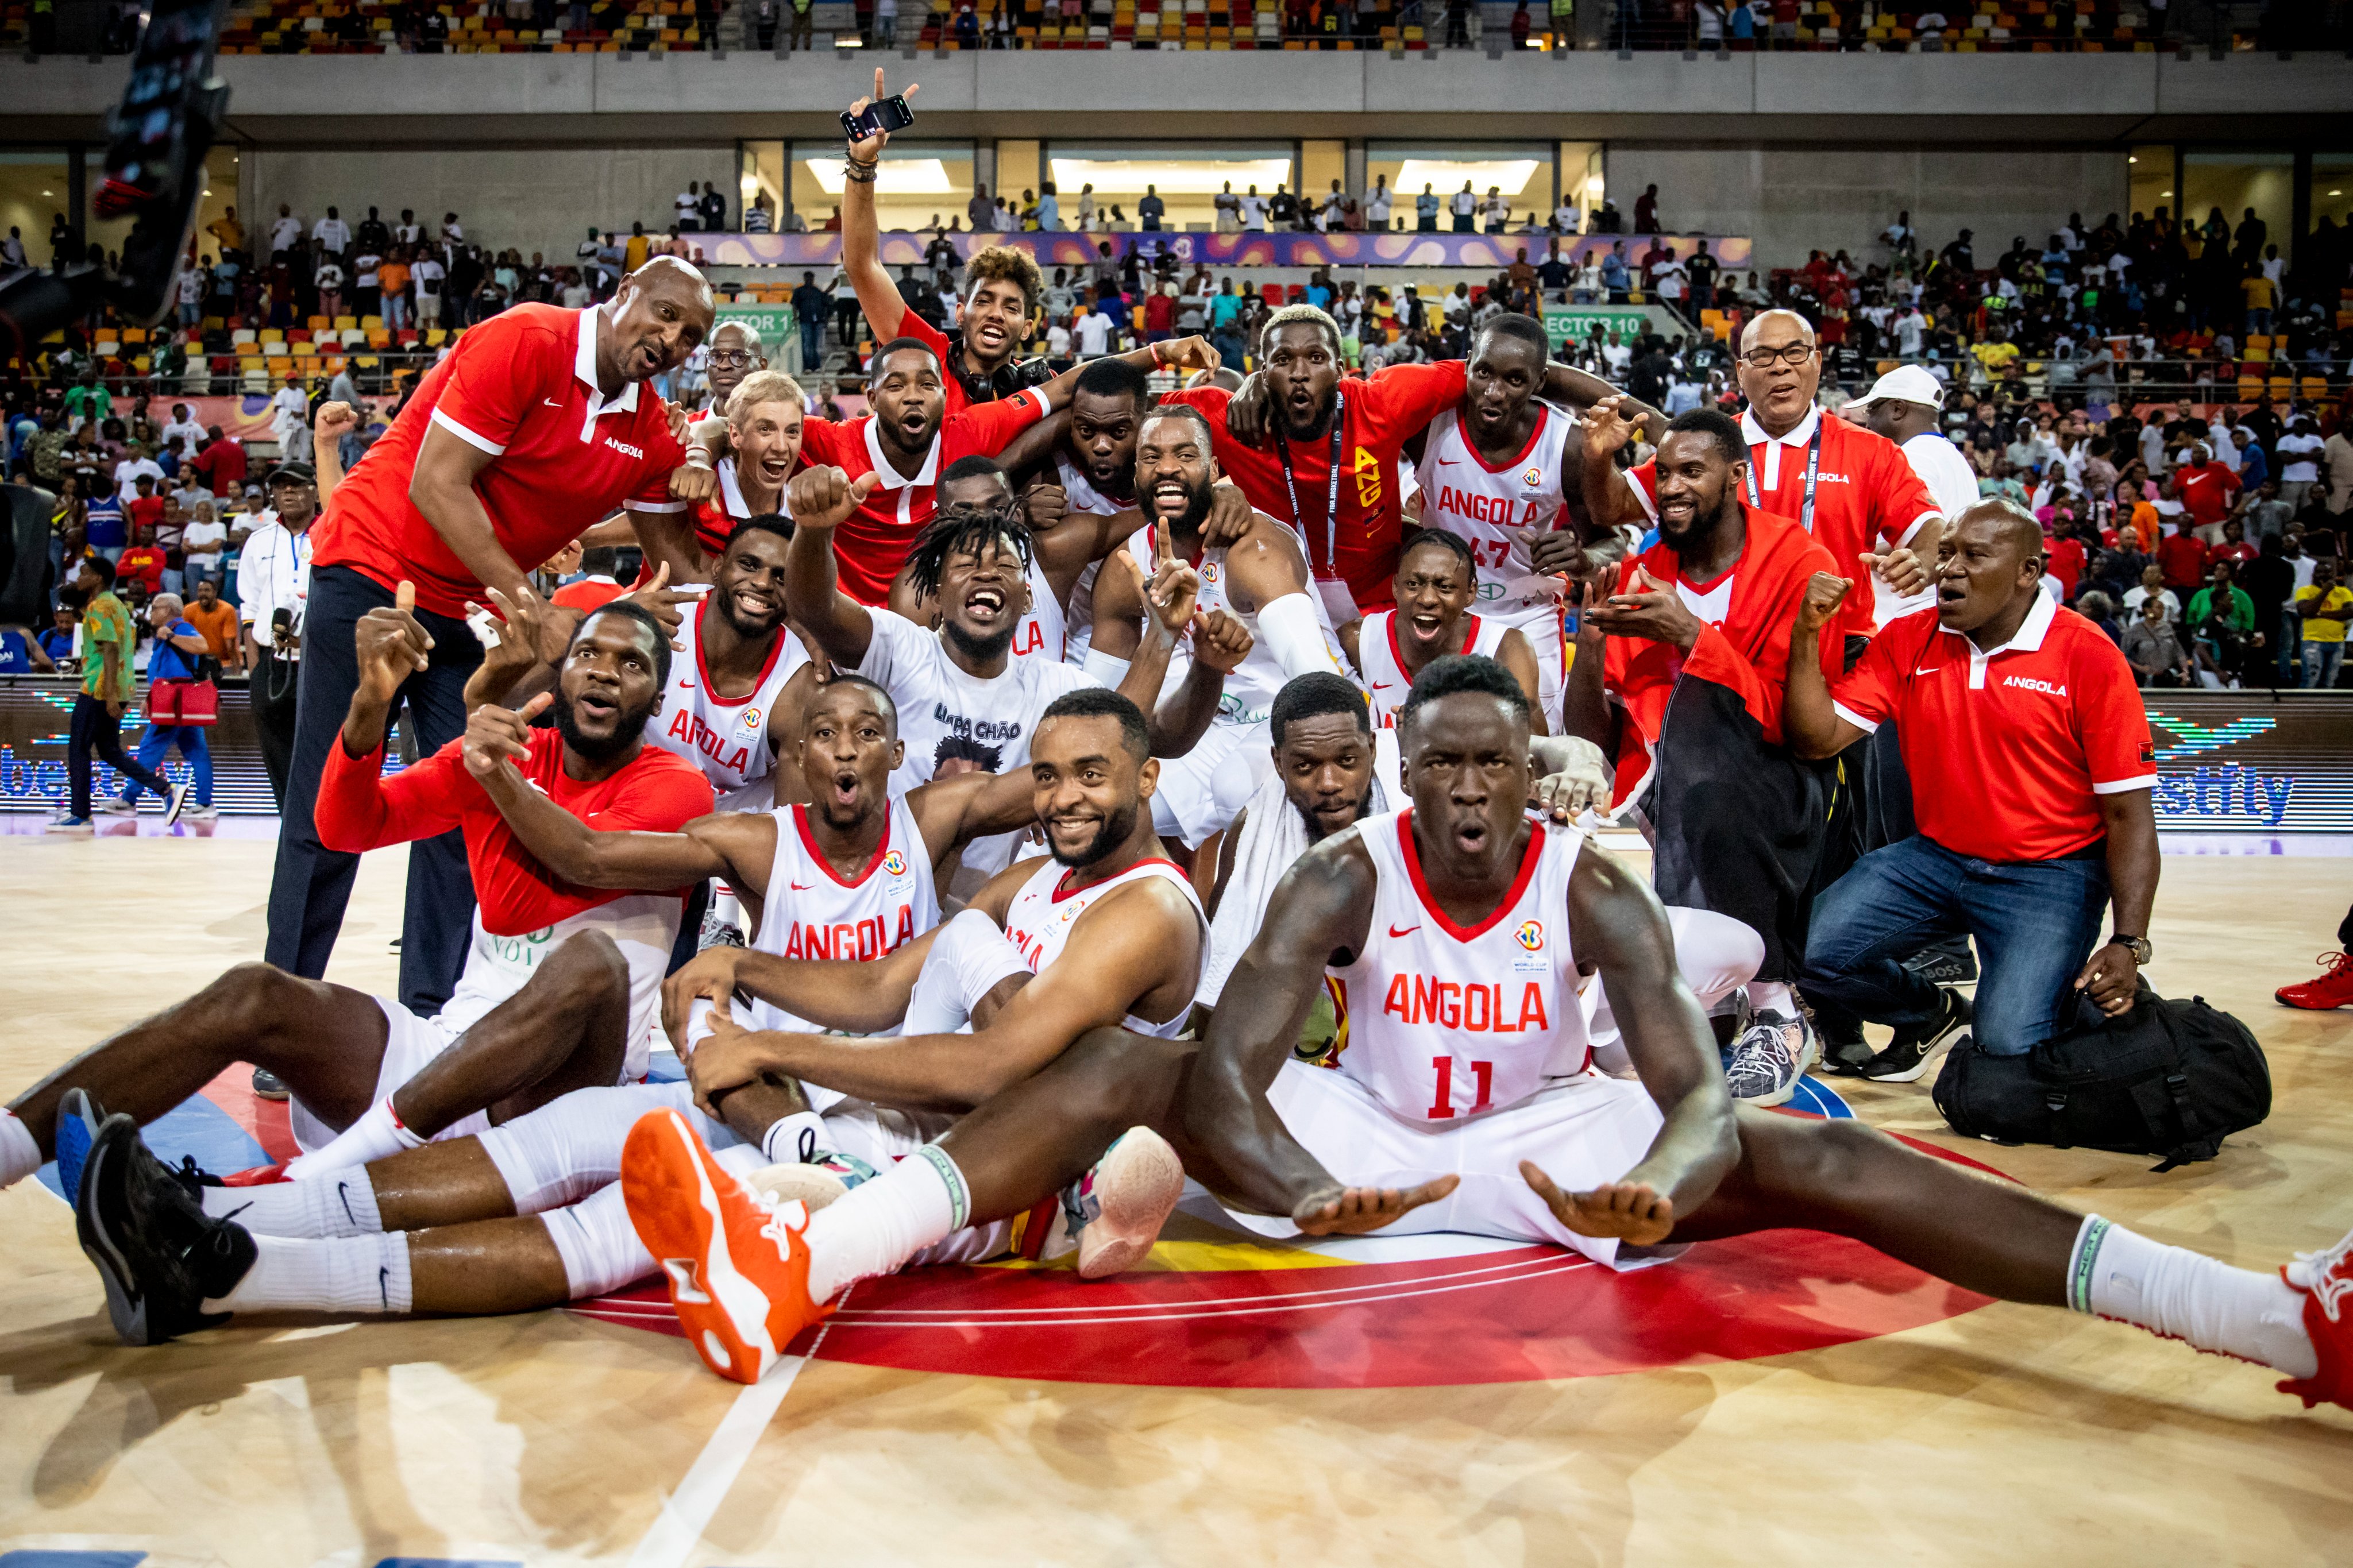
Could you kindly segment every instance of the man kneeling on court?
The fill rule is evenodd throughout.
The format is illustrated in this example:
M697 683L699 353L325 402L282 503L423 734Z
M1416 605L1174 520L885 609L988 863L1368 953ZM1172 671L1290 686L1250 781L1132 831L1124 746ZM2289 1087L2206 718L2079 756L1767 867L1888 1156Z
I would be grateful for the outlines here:
M1134 1123L1157 1128L1241 1224L1268 1236L1447 1229L1559 1245L1621 1268L1666 1246L1795 1226L1853 1237L1950 1282L1996 1297L2106 1315L2288 1373L2287 1393L2353 1405L2353 1235L2275 1273L2254 1273L2147 1238L1905 1145L1857 1121L1802 1120L1733 1105L1700 1007L1678 973L1666 915L1646 884L1573 829L1529 820L1526 698L1493 660L1453 656L1424 669L1400 718L1409 807L1330 834L1303 855L1274 894L1260 934L1233 973L1201 1044L1099 1029L922 1151L816 1213L765 1203L712 1158L677 1112L656 1112L631 1130L621 1182L638 1233L666 1269L687 1339L722 1375L752 1382L856 1279L893 1270L958 1226L1021 1210L1073 1176ZM1588 963L1609 994L1640 1082L1594 1076L1575 985ZM1348 1043L1330 1070L1294 1059L1301 1022L1328 983L1344 1006Z
M353 853L462 830L478 901L467 965L451 1000L435 1018L418 1018L393 999L290 975L262 963L241 964L196 994L89 1049L16 1100L0 1118L0 1186L28 1175L54 1152L71 1194L90 1129L58 1111L69 1089L144 1125L179 1105L234 1062L252 1061L290 1086L292 1131L305 1152L286 1173L296 1179L324 1174L433 1140L475 1133L579 1089L641 1078L662 975L683 906L681 893L624 893L575 887L549 878L516 841L463 763L461 741L390 777L382 773L389 708L404 679L428 661L433 643L411 612L406 584L395 606L370 610L356 625L359 681L314 807L322 842ZM585 619L560 665L553 729L533 730L524 774L556 805L603 827L669 832L712 810L712 791L694 766L642 741L667 679L671 647L653 616L634 605L613 604Z

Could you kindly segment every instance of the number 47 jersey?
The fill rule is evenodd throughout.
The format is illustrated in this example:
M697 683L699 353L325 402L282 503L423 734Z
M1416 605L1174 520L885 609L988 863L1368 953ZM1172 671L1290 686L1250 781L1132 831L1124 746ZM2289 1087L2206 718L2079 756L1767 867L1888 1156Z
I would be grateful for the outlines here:
M1377 885L1366 943L1353 963L1326 971L1341 1027L1326 1064L1360 1083L1392 1116L1434 1128L1515 1104L1553 1083L1584 1074L1590 1059L1567 919L1567 887L1584 837L1575 829L1535 822L1510 889L1494 912L1476 927L1457 926L1430 896L1419 864L1409 810L1367 818L1357 826L1376 868Z

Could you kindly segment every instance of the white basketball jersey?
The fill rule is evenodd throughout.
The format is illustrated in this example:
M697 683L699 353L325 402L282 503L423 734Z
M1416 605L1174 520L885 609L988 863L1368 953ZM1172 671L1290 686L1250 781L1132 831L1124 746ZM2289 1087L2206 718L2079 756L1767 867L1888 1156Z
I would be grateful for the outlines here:
M871 961L885 955L939 924L940 915L930 855L902 795L890 797L885 831L870 862L855 879L844 879L819 851L808 820L808 806L798 805L776 809L776 845L772 873L765 892L760 926L750 945L756 950L793 960ZM754 1007L763 1029L807 1030L817 1027L763 1002Z
M1202 616L1220 609L1241 622L1254 641L1250 651L1240 667L1226 677L1216 723L1254 726L1269 721L1272 702L1287 681L1283 668L1261 633L1256 614L1240 611L1229 596L1225 547L1207 549L1198 565L1201 584L1196 605ZM1335 668L1344 670L1347 664L1322 596L1312 591L1305 595L1314 607L1324 645ZM1173 657L1159 696L1164 701L1182 684L1191 668L1189 651L1181 647ZM1140 530L1129 537L1125 548L1142 565L1147 582L1152 574L1154 542L1150 531Z
M1014 657L1040 658L1060 663L1065 657L1066 620L1063 607L1055 595L1042 567L1034 561L1027 567L1027 582L1029 593L1029 607L1017 628L1011 649Z
M712 608L707 598L681 621L681 630L688 647L673 654L670 682L660 710L647 721L647 740L696 764L722 796L769 775L774 768L767 728L784 685L810 658L790 627L781 627L755 688L743 699L726 699L714 692L703 661L702 627Z
M1376 868L1377 884L1366 946L1354 963L1326 971L1340 1026L1329 1064L1350 1076L1397 1118L1417 1125L1452 1121L1515 1104L1554 1082L1583 1074L1590 1059L1567 919L1567 884L1584 838L1574 829L1537 822L1514 885L1496 911L1475 928L1458 928L1423 891L1408 810L1366 819L1356 826Z
M1375 725L1380 729L1394 729L1411 684L1395 634L1395 610L1385 610L1365 616L1359 632L1358 653ZM1463 654L1493 658L1509 627L1482 616L1466 613Z
M1577 426L1565 411L1538 400L1535 427L1525 448L1507 464L1491 468L1461 429L1456 411L1443 411L1430 422L1417 478L1422 489L1424 526L1441 528L1469 542L1476 559L1479 582L1478 610L1504 626L1523 629L1541 656L1546 636L1556 645L1563 637L1557 602L1548 595L1533 598L1507 585L1535 574L1533 562L1519 534L1524 530L1551 531L1564 512L1561 474L1564 449Z
M1083 665L1091 646L1092 621L1092 591L1100 567L1099 561L1085 567L1074 585L1065 611L1064 656L1067 662ZM1066 512L1113 516L1130 506L1101 493L1066 457L1057 455L1058 478L1066 498Z
M1008 908L1003 930L1033 973L1041 972L1060 956L1076 922L1094 902L1119 887L1151 878L1166 879L1183 890L1205 932L1208 923L1193 887L1182 868L1170 860L1157 858L1140 861L1122 873L1075 891L1066 889L1070 869L1050 858L1038 861L1038 869L1018 893ZM1127 1015L1124 1026L1152 1037L1173 1038L1183 1029L1191 1010L1187 1007L1168 1022L1154 1022Z

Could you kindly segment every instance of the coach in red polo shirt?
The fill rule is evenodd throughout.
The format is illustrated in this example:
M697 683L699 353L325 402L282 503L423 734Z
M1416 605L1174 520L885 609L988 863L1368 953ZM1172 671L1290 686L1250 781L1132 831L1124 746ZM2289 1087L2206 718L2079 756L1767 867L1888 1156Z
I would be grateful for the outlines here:
M1751 451L1746 490L1751 505L1797 521L1831 552L1842 572L1860 572L1862 555L1883 556L1900 544L1912 552L1885 565L1891 585L1901 595L1917 594L1928 584L1925 563L1935 560L1941 510L1898 446L1883 437L1825 413L1816 406L1822 359L1811 325L1793 310L1764 311L1745 327L1736 374L1749 408L1740 420ZM1656 521L1656 466L1647 461L1616 479L1609 468L1588 465L1581 478L1585 502L1593 525L1614 526ZM1873 593L1850 595L1831 624L1847 638L1866 639L1876 630Z
M468 330L417 389L385 436L353 467L311 531L312 552L293 754L269 910L268 961L307 979L322 975L339 931L358 858L322 847L311 814L323 767L356 686L355 626L370 609L392 605L400 582L416 584L416 616L432 641L428 663L405 683L403 725L427 755L464 731L463 687L483 653L464 618L469 602L487 602L486 587L517 594L530 571L619 507L644 515L641 527L674 526L685 505L668 496L668 474L684 459L664 404L641 384L683 362L710 330L714 310L711 288L691 266L663 257L624 279L609 303L584 311L522 305ZM473 897L461 844L455 833L411 847L399 1000L423 1016L445 1001L463 964ZM574 617L549 616L545 658L561 658Z
M1817 901L1799 987L1810 998L1895 1027L1894 1042L1862 1066L1862 1076L1909 1082L1967 1028L1986 1053L2015 1056L2080 1022L2087 1002L2112 1015L2127 1009L2149 950L2147 931L2160 869L2151 795L2157 779L2151 731L2129 667L2105 632L2040 592L2042 533L2031 517L2006 501L1987 500L1956 519L1937 570L1937 607L1891 622L1850 675L1828 683L1806 630L1829 620L1851 582L1825 574L1815 578L1798 616L1782 712L1784 735L1802 754L1827 758L1895 719L1910 776L1936 786L1914 792L1918 834L1868 854ZM1902 966L1924 932L1967 932L1982 956L1974 1005ZM2114 906L2113 933L2101 944L2102 916Z

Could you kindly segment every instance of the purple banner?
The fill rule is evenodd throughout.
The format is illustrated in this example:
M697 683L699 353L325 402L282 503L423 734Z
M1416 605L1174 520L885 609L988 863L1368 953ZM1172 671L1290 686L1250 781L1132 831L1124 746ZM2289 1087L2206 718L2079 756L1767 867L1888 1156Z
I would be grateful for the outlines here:
M1154 255L1166 248L1184 263L1201 262L1212 267L1424 267L1500 271L1525 247L1531 261L1541 262L1553 241L1571 264L1622 243L1630 262L1644 255L1655 238L1680 258L1694 254L1702 236L1555 236L1546 233L1500 235L1405 232L1335 234L1159 231L1092 234L1076 232L952 233L947 237L963 258L976 245L999 244L1028 252L1042 268L1083 266L1096 256L1096 245L1109 241L1116 257L1134 248ZM684 237L702 259L713 265L831 268L840 259L841 237L836 233L716 234ZM921 265L932 235L893 231L880 236L881 260L887 266ZM1704 237L1715 259L1728 269L1745 269L1751 265L1752 241L1746 237Z

